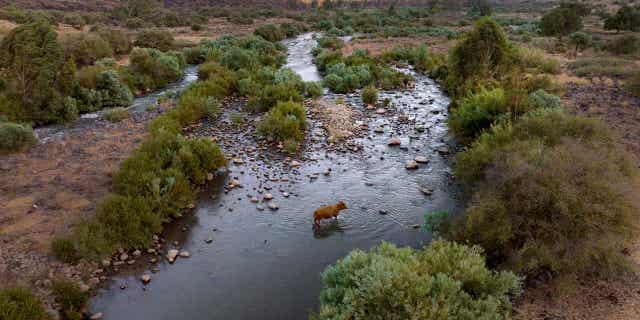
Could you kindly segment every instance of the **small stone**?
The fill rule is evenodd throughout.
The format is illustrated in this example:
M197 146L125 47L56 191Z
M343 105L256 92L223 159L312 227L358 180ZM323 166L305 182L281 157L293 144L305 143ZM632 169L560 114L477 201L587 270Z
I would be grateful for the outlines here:
M432 195L433 193L433 189L425 187L423 187L422 189L421 187L421 192L426 195Z
M101 263L103 267L108 267L112 264L111 263L109 260L105 259L101 261Z
M257 197L253 196L253 198L252 196L250 200L252 203L256 203L260 201L259 200Z
M389 140L387 144L390 146L396 146L401 145L401 140L399 138L395 137L390 139Z
M301 165L300 162L294 160L291 162L291 166L294 167L299 167Z
M122 261L126 261L129 257L127 253L122 253L119 257L120 260Z
M205 243L212 243L213 241L213 239L211 238L207 238L205 241Z
M376 127L374 130L375 133L379 133L380 134L384 133L384 127Z
M418 164L415 160L410 160L406 162L405 168L409 170L413 170L417 169L419 165Z
M90 320L99 320L103 318L103 313L99 312L97 313L95 313L90 316Z
M166 257L169 262L172 263L174 262L179 253L179 251L175 249L170 249L172 250L169 250Z
M274 211L279 209L279 207L276 203L272 202L268 204L269 209L270 209Z
M234 164L241 165L239 164L244 164L244 161L242 159L238 158L233 158L233 160L232 160Z
M379 209L379 214L382 215L386 215L388 212L385 210L381 209L380 211Z
M81 292L87 292L91 289L90 288L87 284L83 283L80 283L79 288Z
M190 253L187 251L181 251L179 254L180 257L183 258L188 258L190 257Z
M147 251L148 254L156 254L156 250L153 248L149 248Z
M411 226L412 228L417 229L421 227L420 224L415 224Z
M439 147L435 150L441 154L448 154L450 152L448 147L444 146L440 146L442 147Z
M289 197L289 193L285 192L284 191L283 195L286 199L287 198Z
M207 176L207 180L209 181L213 180L214 176L212 173L208 173Z
M255 208L259 211L264 211L265 208L263 207L265 206L259 205Z
M142 254L140 250L136 250L131 254L136 257L141 255Z
M273 195L270 193L266 193L264 196L264 200L267 200L268 201L273 199Z
M427 157L423 156L417 156L413 159L418 163L428 163L429 161L429 159Z
M144 274L141 276L141 280L143 284L148 284L151 280L151 275L147 274Z
M376 111L377 114L382 114L386 113L387 110L383 108L378 108Z

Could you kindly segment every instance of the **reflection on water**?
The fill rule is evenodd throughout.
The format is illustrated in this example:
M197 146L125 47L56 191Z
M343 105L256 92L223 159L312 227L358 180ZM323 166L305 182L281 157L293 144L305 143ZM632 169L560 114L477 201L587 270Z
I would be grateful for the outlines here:
M241 166L231 165L229 173L219 179L237 178L244 187L231 190L227 195L222 192L223 180L203 194L195 215L174 225L167 236L169 242L178 239L183 247L193 253L190 259L180 259L173 265L162 262L145 292L139 280L140 272L118 277L93 300L91 309L104 313L106 319L274 319L306 319L309 311L317 308L318 293L321 287L320 271L355 248L368 249L383 240L402 246L420 247L430 239L429 234L412 226L423 223L423 214L430 210L455 208L454 189L450 182L448 164L436 149L443 146L448 139L446 124L448 99L433 81L423 76L416 76L416 88L411 90L381 93L381 99L390 98L399 110L393 116L373 116L369 134L361 140L364 152L356 154L337 154L313 147L310 157L316 160L304 162L301 167L293 169L267 163L260 157L249 159ZM312 213L317 207L344 200L349 208L342 211L337 222L325 221L321 230L313 230ZM248 196L257 194L257 190L268 187L280 207L278 211L259 211ZM291 54L288 65L309 79L311 61L308 53L304 55ZM286 43L292 52L313 47L314 41L308 34ZM429 163L414 171L405 170L404 163L417 155L430 157ZM413 124L397 125L400 110L426 130L418 134ZM392 136L402 136L402 147L388 147L387 141ZM344 98L358 108L363 105L355 95ZM434 189L433 195L427 197L419 190L425 186ZM372 131L379 124L385 124L385 134L377 134ZM330 167L332 174L312 179L308 176L324 172ZM264 173L278 178L264 184ZM118 289L123 282L129 285L125 291ZM181 232L181 226L188 226L189 232ZM312 123L311 129L320 124Z

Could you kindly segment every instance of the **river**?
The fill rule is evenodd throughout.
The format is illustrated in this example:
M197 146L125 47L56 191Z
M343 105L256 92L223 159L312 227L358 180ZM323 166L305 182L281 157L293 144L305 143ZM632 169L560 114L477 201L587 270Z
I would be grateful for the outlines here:
M366 119L370 129L358 142L364 150L357 153L332 152L325 149L326 141L313 142L300 167L292 168L267 157L247 155L238 145L237 150L224 150L246 160L242 165L230 164L230 172L203 193L194 213L171 225L164 235L168 248L176 240L179 247L192 253L189 259L180 259L174 264L159 262L151 282L145 286L139 280L142 273L150 269L149 263L114 277L92 300L90 308L93 312L102 312L107 320L216 319L307 319L309 311L317 309L321 285L320 272L355 248L367 249L385 240L401 246L421 247L430 240L430 235L414 226L423 224L423 215L430 210L455 209L458 203L446 154L450 140L446 125L448 98L434 81L423 75L416 75L416 85L413 89L381 93L381 99L389 98L398 109L385 115L369 112ZM309 33L285 42L289 50L288 65L307 80L320 80L309 53L316 43ZM343 211L337 223L327 223L317 232L312 229L312 212L321 205L334 203L342 199L349 208ZM280 207L277 211L260 211L248 196L269 189ZM431 160L416 170L405 170L405 163L418 155L426 156ZM363 108L358 95L340 95L326 94L325 99L342 97L355 108ZM244 187L223 192L224 184L231 178L237 178ZM391 135L401 137L402 145L398 147L386 146ZM424 187L433 189L433 194L427 196L420 190ZM310 132L321 126L312 118ZM375 133L373 128L384 125L385 133ZM417 126L425 128L423 132L415 131Z

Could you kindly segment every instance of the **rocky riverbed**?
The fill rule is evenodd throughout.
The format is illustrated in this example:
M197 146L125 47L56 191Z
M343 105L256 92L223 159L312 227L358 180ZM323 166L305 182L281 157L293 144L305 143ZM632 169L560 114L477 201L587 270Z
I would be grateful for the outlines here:
M417 74L415 87L407 90L382 92L380 101L389 100L387 105L363 106L358 94L342 95L327 94L320 101L305 101L309 126L303 146L296 154L286 154L278 143L262 139L254 129L260 116L244 111L245 101L239 98L227 101L219 118L205 120L185 129L186 136L207 136L216 141L229 156L230 163L228 169L211 176L212 181L191 213L172 224L152 248L141 251L133 267L126 268L105 287L92 302L91 311L102 313L105 319L202 319L289 319L306 318L309 311L316 307L320 283L319 272L354 248L366 249L384 240L400 245L419 246L429 241L430 235L419 229L426 211L457 208L456 187L451 177L448 161L451 149L446 123L448 99L431 79ZM318 206L344 201L348 207L336 222L326 222L316 231L312 226L312 213ZM134 253L123 253L108 263L126 266ZM310 36L297 41L313 41Z

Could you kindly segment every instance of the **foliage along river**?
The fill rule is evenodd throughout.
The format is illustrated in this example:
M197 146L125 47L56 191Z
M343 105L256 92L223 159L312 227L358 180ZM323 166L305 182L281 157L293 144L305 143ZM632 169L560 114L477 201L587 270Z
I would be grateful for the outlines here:
M447 161L437 150L449 142L446 124L448 99L433 80L416 74L416 86L411 90L381 93L381 99L390 98L397 107L397 111L387 115L372 114L368 133L359 141L365 149L360 153L352 154L329 152L320 146L309 148L307 156L314 161L303 161L299 168L284 167L277 174L292 178L287 182L270 182L274 199L281 208L277 211L259 211L247 196L263 185L264 173L277 166L259 158L242 165L229 164L231 173L220 178L219 182L204 192L193 214L173 224L166 234L166 250L175 240L192 255L173 264L163 261L156 265L159 270L145 287L138 278L150 267L129 271L116 277L92 300L91 311L103 313L106 320L143 319L155 320L168 319L307 319L309 311L317 309L321 285L320 272L355 248L368 249L383 240L402 246L422 247L431 238L425 231L411 227L423 223L423 214L431 210L456 208L455 190ZM310 52L316 42L309 33L284 42L289 50L288 65L306 80L318 80L319 76L313 65ZM350 208L342 212L338 223L326 223L319 233L312 230L312 212L322 205L334 203L343 199ZM430 162L413 171L405 169L405 162L418 155L429 156ZM223 193L224 181L236 176L243 186ZM396 125L400 111L415 119L415 124ZM357 94L343 97L355 108L363 108ZM392 132L402 140L402 147L386 146ZM386 128L384 134L375 134L372 129L382 123ZM433 195L427 196L420 191L423 185L434 189ZM328 168L333 169L330 176L319 174L315 180L308 176L324 172ZM417 133L414 125L422 125L428 130ZM279 189L284 189L292 195L285 198ZM326 94L325 98L334 99L337 95ZM319 124L312 121L310 132Z

